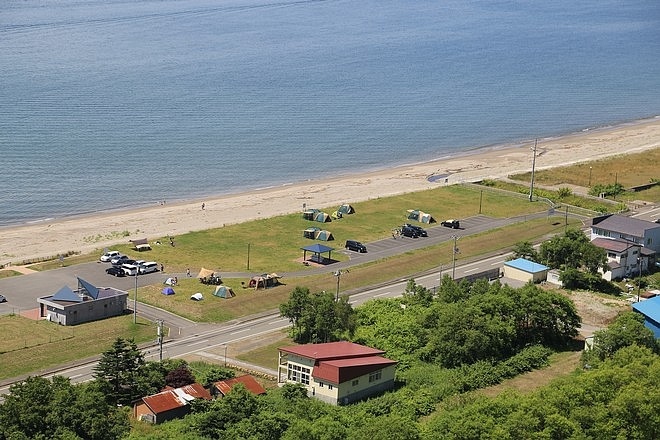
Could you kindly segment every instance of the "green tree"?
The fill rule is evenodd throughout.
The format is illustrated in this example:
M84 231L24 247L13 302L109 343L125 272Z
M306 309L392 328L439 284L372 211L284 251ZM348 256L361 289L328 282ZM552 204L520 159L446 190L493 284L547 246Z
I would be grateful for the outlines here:
M308 308L311 306L312 300L310 292L308 288L299 287L295 287L291 293L288 302L280 304L280 312L281 316L288 318L292 324L293 332L293 339L298 342L306 338L303 335L302 321Z
M108 400L112 403L126 405L131 403L133 399L141 396L141 391L139 385L139 379L145 364L144 358L133 340L126 340L122 338L118 338L113 344L111 348L103 353L98 364L94 369L95 377L100 383L106 394Z
M589 239L582 231L571 229L563 234L556 236L541 244L539 256L542 262L553 268L562 270L575 269L585 269L592 274L597 274L600 268L607 269L607 256L604 250L592 244Z
M586 363L593 363L595 360L602 361L613 356L616 352L625 347L636 345L649 348L656 353L660 352L658 343L652 331L644 326L644 317L636 312L629 311L622 313L605 329L594 332L594 340L593 349L584 353L583 360Z
M424 306L428 306L432 303L433 299L433 292L425 287L416 283L414 279L410 279L407 283L406 288L403 294L404 299L406 304L414 305L415 304Z
M539 255L531 242L527 241L522 241L515 244L512 250L514 259L519 258L524 258L532 261L539 262Z
M52 381L39 377L30 377L23 382L13 385L0 408L0 438L12 439L16 438L43 439L71 439L112 440L124 437L131 430L126 412L114 405L107 403L101 391L93 384L72 385L67 377L55 376Z

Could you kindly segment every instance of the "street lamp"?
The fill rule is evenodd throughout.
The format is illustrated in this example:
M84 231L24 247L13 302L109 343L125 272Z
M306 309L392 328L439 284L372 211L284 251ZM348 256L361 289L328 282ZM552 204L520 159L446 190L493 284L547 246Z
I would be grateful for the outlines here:
M136 324L137 322L137 301L138 281L138 272L136 269L135 280L135 290L134 301L134 305L133 310L134 308L133 317L133 323Z
M589 189L591 187L592 175L592 171L593 167L591 165L589 168L589 176L588 185Z
M459 237L455 235L452 237L454 241L453 245L452 254L452 280L456 279L455 278L455 276L456 254L460 251L457 247L457 240L461 237Z
M334 272L334 276L337 278L336 295L336 301L339 301L340 282L341 275L344 273L349 273L349 271L347 270L341 271L343 270L338 270Z
M224 366L226 369L227 365L227 344L225 344L223 345L224 351Z

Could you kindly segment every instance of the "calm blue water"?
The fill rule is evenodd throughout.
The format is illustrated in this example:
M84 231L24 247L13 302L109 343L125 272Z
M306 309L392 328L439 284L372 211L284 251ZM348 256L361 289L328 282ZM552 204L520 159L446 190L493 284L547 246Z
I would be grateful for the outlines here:
M566 133L660 114L660 2L591 0L464 1L368 0L343 1L171 0L2 0L0 8L0 225L102 210L202 197L324 176L357 172L455 154L478 147Z

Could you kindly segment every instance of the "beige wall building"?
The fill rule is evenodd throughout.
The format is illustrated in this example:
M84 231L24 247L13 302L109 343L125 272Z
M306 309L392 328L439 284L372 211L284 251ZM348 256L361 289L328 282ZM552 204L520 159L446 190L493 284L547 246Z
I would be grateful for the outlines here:
M383 351L345 341L323 344L310 344L299 346L284 347L279 349L278 383L298 383L304 386L310 396L334 405L344 405L393 388L395 375L396 361L382 357Z

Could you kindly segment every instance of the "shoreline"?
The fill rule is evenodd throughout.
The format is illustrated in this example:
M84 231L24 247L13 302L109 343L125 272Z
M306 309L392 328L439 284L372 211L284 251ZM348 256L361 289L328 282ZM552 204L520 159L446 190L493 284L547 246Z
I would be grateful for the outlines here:
M481 147L437 159L354 174L341 174L335 177L280 184L240 192L169 202L160 205L125 208L73 215L69 217L37 220L18 225L0 226L1 241L0 264L19 263L27 259L50 257L71 251L88 252L132 239L147 237L151 241L161 237L208 229L301 211L304 202L307 207L324 208L434 188L441 186L501 177L531 170L532 156L528 148L534 144L532 140L509 145L494 145ZM537 145L536 170L542 170L617 155L638 152L660 147L660 116L605 127L589 129L561 136L540 138ZM127 230L131 235L122 235Z

